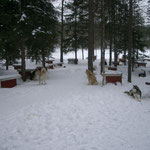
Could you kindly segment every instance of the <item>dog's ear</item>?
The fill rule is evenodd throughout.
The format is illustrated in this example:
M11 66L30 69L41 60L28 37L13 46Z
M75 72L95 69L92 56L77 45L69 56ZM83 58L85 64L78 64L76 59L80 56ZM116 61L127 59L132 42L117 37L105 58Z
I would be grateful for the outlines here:
M134 85L134 87L136 90L141 92L140 88L136 85Z
M136 88L136 85L133 85L133 88Z
M136 85L134 85L134 88L138 88L138 86Z

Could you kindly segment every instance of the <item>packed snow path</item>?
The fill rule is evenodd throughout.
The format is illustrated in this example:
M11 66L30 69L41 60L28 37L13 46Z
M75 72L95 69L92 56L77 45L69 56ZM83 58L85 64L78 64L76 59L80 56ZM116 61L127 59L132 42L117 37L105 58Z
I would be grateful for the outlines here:
M142 102L138 102L127 95L124 94L124 91L129 89L133 86L126 82L126 76L124 76L123 85L117 84L119 85L108 84L102 87L101 84L101 78L97 72L97 77L99 82L99 86L89 86L85 72L87 65L85 62L78 65L69 65L65 68L58 68L48 71L47 85L38 85L38 81L29 81L11 89L0 89L0 150L150 150L150 132L149 128L150 124L150 102L149 98L142 99ZM149 77L143 79L135 78L133 82L140 84L141 87L146 88L142 92L146 95L148 90L144 84L144 80L146 81Z

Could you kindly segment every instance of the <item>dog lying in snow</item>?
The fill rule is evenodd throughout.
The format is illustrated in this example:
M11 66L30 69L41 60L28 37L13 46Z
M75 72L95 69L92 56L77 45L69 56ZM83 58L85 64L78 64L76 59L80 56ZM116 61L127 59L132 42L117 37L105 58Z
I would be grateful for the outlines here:
M46 84L46 68L42 67L37 67L31 74L30 78L31 80L35 79L39 80L39 84Z
M141 91L137 85L133 85L133 88L129 91L127 91L123 92L133 97L135 100L140 101L141 101L141 94L142 96Z
M91 85L98 85L97 79L96 78L94 74L94 72L93 74L90 70L86 70L86 72L88 79L88 84Z
M141 71L144 71L138 75L140 76L138 77L146 77L146 72L145 71L141 69Z

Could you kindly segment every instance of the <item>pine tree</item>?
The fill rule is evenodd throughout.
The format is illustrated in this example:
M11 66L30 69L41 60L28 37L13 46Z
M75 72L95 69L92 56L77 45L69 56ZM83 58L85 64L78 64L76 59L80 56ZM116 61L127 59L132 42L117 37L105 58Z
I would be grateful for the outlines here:
M66 53L72 51L76 52L75 53L75 60L77 60L77 50L80 48L87 48L87 31L88 27L87 26L88 22L87 18L88 14L87 5L87 1L73 0L74 1L69 1L66 6L66 9L67 7L69 13L66 15L65 16L65 21L66 19L65 26L65 51Z
M60 1L62 2L61 11L61 42L60 55L60 62L63 62L63 53L64 49L63 51L64 47L64 0Z
M28 47L30 56L34 56L34 52L36 51L40 51L35 53L36 56L40 54L42 58L42 62L44 67L45 65L45 56L48 56L53 49L54 48L54 44L56 44L57 28L57 16L56 18L57 13L54 8L51 2L50 2L46 0L42 0L36 1L37 0L27 1L23 1L19 0L20 8L20 13L18 16L18 18L17 31L20 44L20 48L22 53L22 75L24 82L25 80L25 57L26 53L25 49Z
M4 0L0 1L0 53L1 59L5 59L6 61L6 69L8 69L8 65L13 62L15 61L15 59L19 57L19 53L17 49L17 45L15 43L15 38L16 34L15 32L16 20L17 20L16 15L18 12L17 8L18 8L17 2L15 1Z
M93 0L89 0L88 6L89 12L89 21L88 36L88 70L92 71L93 73L93 60L94 46L94 13L93 9L94 5Z

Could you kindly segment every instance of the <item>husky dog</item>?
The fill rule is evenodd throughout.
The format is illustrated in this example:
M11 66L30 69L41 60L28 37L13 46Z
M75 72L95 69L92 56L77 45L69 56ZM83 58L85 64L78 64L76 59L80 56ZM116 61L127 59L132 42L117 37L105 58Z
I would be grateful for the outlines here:
M88 79L88 84L91 85L98 85L97 79L96 78L94 74L94 72L93 74L90 70L86 70L86 72Z
M146 72L143 70L142 69L143 72L139 74L139 77L146 77Z
M43 66L42 68L38 68L36 72L36 74L39 78L39 84L46 84L46 70Z
M46 84L46 69L43 67L38 67L31 73L30 78L31 80L36 79L40 80L39 81L39 84Z
M142 96L141 91L137 85L133 85L133 88L129 91L127 91L123 92L133 97L135 100L140 101L141 101L141 94Z

